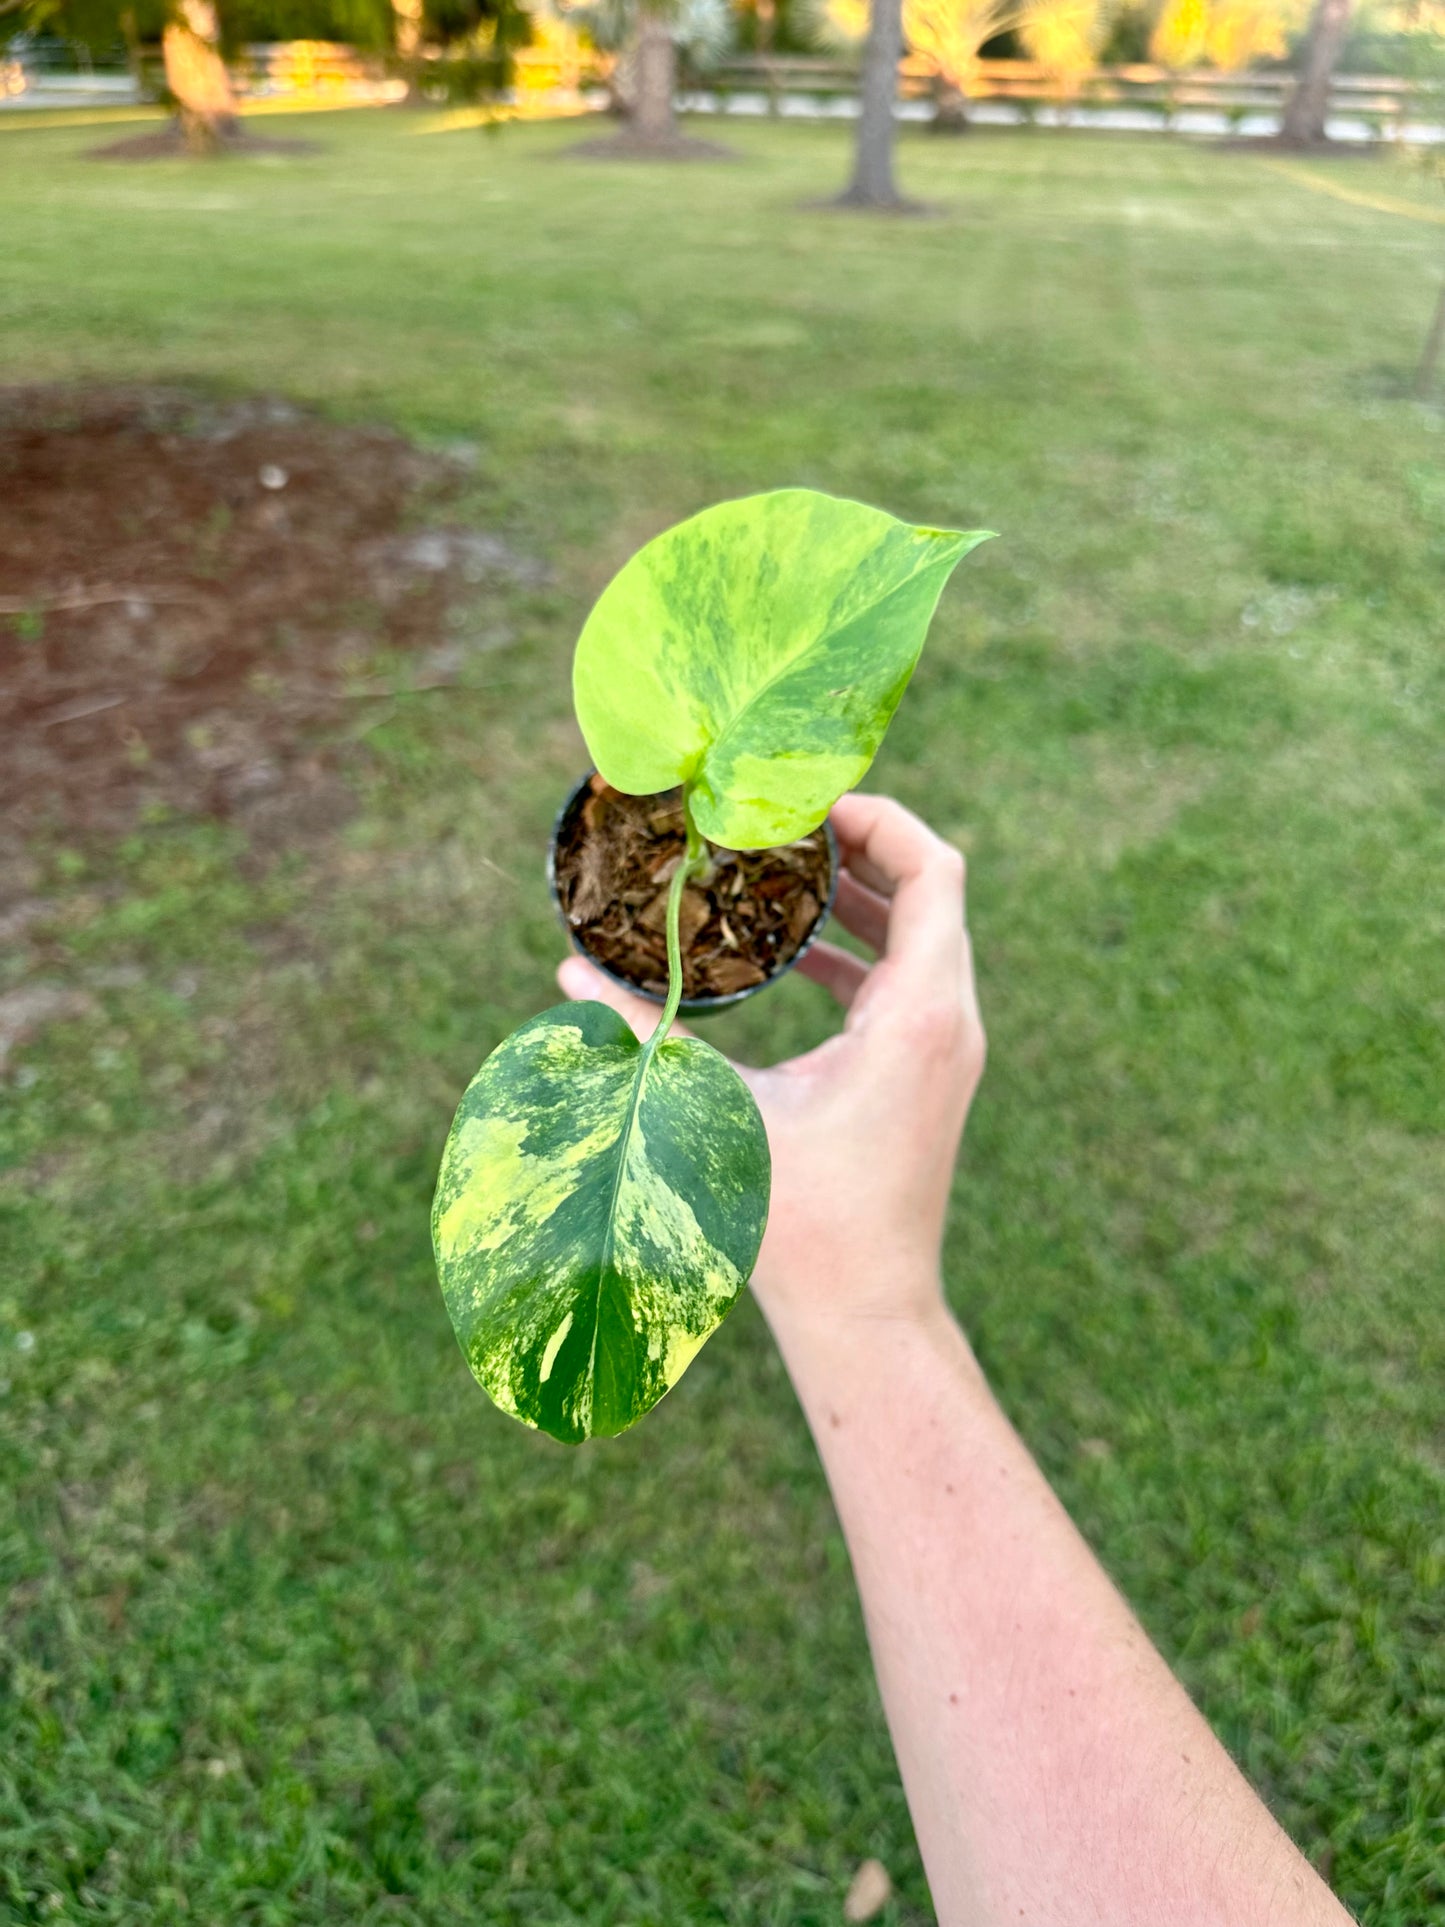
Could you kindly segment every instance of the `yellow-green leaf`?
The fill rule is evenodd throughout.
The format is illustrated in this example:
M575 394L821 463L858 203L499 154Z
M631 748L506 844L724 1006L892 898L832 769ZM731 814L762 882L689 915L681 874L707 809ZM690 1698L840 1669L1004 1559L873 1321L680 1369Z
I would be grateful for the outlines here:
M767 1213L770 1167L764 1128L750 1094L723 1056L699 1040L668 1038L642 1045L618 1015L599 1003L573 1001L544 1012L514 1033L489 1056L464 1095L445 1148L433 1209L433 1238L443 1293L463 1352L475 1376L502 1409L566 1442L616 1434L645 1414L675 1382L741 1293L755 1262Z
M869 767L914 668L939 596L955 565L988 535L910 526L874 508L805 489L787 489L722 503L661 534L637 553L604 590L579 637L574 666L575 707L593 760L608 783L631 794L648 794L687 782L695 824L705 836L729 848L781 845L809 833Z

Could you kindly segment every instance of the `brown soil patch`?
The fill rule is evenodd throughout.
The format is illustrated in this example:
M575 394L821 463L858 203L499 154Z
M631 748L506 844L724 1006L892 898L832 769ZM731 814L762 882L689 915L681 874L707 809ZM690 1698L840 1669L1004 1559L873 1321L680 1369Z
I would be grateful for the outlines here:
M480 530L416 526L459 494L464 470L383 430L332 426L274 399L219 404L170 390L0 390L0 780L0 807L12 832L118 830L149 808L240 819L264 844L333 825L348 803L338 764L378 696L456 681L467 652L489 641L467 613L499 578L538 580L538 568ZM377 678L377 658L412 651L399 677ZM471 639L457 639L459 615L471 624Z
M645 798L622 795L596 775L561 824L555 860L557 899L578 942L598 963L655 997L666 992L666 907L670 882L687 844L679 790ZM709 845L715 861L711 875L686 887L679 912L685 998L724 998L768 981L797 955L820 923L829 902L831 860L824 829L784 848L735 852Z

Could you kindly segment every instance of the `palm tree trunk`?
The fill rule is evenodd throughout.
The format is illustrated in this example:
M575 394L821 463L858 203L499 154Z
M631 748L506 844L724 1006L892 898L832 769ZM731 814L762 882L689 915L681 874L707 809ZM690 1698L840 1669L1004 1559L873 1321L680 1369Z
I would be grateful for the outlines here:
M395 50L401 75L405 82L407 103L415 104L420 100L419 81L424 18L423 0L391 0Z
M135 8L129 5L122 8L118 15L118 23L125 50L127 68L139 92L143 83L143 65L140 39Z
M1317 0L1301 72L1285 105L1280 132L1282 140L1293 145L1313 144L1325 140L1331 85L1349 23L1351 0Z
M235 102L229 76L219 50L219 20L210 0L178 0L164 25L162 45L167 87L175 99L186 148L195 155L214 153L224 139L237 133Z
M936 76L934 84L934 118L932 124L934 131L946 133L966 133L970 127L967 98L963 90L955 81Z
M765 68L767 96L767 109L769 116L776 117L781 109L773 57L776 22L776 0L755 0L757 53Z
M639 12L636 54L632 130L634 140L647 145L666 146L676 139L674 100L677 60L670 24L664 16L648 7Z
M1433 386L1445 341L1445 282L1442 283L1432 323L1426 339L1416 373L1414 391L1416 397L1423 400L1428 396Z
M869 32L864 53L853 179L840 200L845 205L895 210L903 205L894 177L893 161L897 73L902 45L902 0L872 0Z

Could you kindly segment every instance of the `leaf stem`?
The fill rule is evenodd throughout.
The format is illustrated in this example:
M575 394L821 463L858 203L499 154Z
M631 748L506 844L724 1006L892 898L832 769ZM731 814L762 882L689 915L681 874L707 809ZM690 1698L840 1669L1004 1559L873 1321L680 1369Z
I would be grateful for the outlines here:
M649 1051L666 1035L676 1017L683 990L683 973L680 936L680 911L683 892L688 882L703 869L708 859L706 846L693 821L690 806L690 790L684 786L683 805L687 839L685 852L671 880L666 913L666 932L669 987L661 1018L647 1046Z

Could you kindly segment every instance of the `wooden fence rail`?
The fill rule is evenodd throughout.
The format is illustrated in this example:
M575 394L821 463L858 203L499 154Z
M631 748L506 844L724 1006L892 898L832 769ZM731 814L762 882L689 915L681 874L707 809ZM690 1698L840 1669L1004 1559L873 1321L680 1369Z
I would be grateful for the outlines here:
M1190 110L1214 111L1228 118L1250 114L1279 114L1294 77L1285 70L1257 70L1231 74L1200 70L1180 74L1151 63L1098 67L1070 94L1037 62L990 59L977 63L973 100L1057 107L1133 107L1166 119ZM850 98L858 93L858 66L837 57L788 55L769 58L739 56L682 76L686 90L714 95L757 94L773 97ZM363 79L375 82L386 72L382 61L341 43L290 42L247 47L237 64L239 81L247 91L341 91ZM1332 110L1391 125L1413 117L1445 120L1445 98L1420 83L1392 77L1338 75L1332 84ZM555 50L523 49L516 56L519 82L533 87L546 81L558 65ZM900 97L914 101L931 97L933 78L923 63L907 56L900 64ZM600 79L594 59L584 49L561 82L585 86Z
M1035 62L991 59L978 62L970 92L972 100L1060 108L1134 108L1166 120L1193 109L1214 112L1229 120L1256 114L1278 116L1294 79L1288 71L1275 69L1225 74L1204 69L1181 74L1149 63L1098 67L1071 90L1061 87L1057 78ZM762 94L776 101L785 96L843 99L858 92L858 68L849 61L828 56L735 57L689 77L689 86L708 94ZM1439 90L1400 78L1338 74L1332 84L1331 111L1382 124L1382 131L1415 118L1430 121L1445 119L1445 102ZM927 99L933 92L934 80L926 65L907 56L900 64L900 96L905 100Z
M1294 76L1282 69L1226 73L1203 70L1179 73L1148 63L1095 68L1070 91L1037 62L987 59L977 64L969 92L973 102L998 104L1023 116L1127 110L1167 125L1186 115L1205 113L1235 125L1265 117L1277 121ZM296 41L247 46L232 66L242 95L380 102L397 96L402 86L384 59L340 42ZM750 96L781 112L789 102L849 101L858 93L859 73L855 62L832 56L781 55L770 58L739 56L682 76L683 92L725 108L733 97ZM1422 125L1445 126L1445 88L1388 76L1340 75L1332 83L1331 110L1386 138ZM604 82L596 57L578 46L562 57L555 45L521 49L516 58L516 90L528 94L575 93ZM925 103L934 91L934 79L922 62L905 57L899 69L899 95L905 103ZM21 58L13 91L23 91L29 76L21 68L45 69L46 60ZM37 54L67 46L59 40L36 45Z

